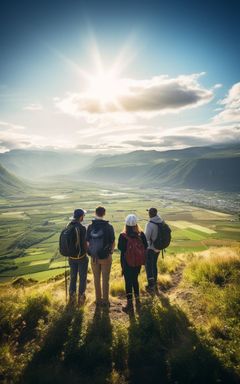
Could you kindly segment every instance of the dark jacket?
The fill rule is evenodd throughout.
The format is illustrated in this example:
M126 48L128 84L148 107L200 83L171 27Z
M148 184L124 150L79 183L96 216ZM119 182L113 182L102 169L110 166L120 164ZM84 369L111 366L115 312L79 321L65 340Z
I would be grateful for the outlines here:
M99 226L103 229L104 235L104 245L108 245L111 246L115 240L115 236L113 227L108 221L100 219L94 219L90 225L88 226L87 231L86 240L89 242L91 239L91 233L92 229L96 228L96 230Z
M86 238L86 227L81 224L80 222L74 220L73 219L69 225L73 225L78 229L80 238L80 247L81 251L80 256L85 255L87 251Z
M126 261L125 256L127 249L127 243L128 241L126 237L125 238L125 234L121 233L119 236L118 243L118 249L120 250L121 254L121 265L123 270L126 265ZM140 232L140 237L143 243L145 249L147 249L148 245L144 232ZM139 235L135 232L133 232L129 234L126 236L132 237L136 237ZM132 268L134 268L133 266Z

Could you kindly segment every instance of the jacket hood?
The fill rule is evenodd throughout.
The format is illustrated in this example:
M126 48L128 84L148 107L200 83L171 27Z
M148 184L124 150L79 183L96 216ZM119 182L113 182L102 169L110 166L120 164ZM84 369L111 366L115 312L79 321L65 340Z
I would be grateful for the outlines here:
M108 221L101 219L93 219L92 221L92 225L95 226L104 226L110 223L108 222L110 221Z
M151 221L155 223L162 223L163 221L163 219L158 215L155 216L151 218L149 218L149 222L151 222Z

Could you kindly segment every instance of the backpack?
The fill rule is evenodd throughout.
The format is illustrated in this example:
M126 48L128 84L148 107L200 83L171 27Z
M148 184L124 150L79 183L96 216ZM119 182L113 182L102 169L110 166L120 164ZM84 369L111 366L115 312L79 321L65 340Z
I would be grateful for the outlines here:
M88 252L89 255L95 258L104 259L108 257L110 253L110 246L109 244L105 244L105 240L106 234L105 235L106 228L103 229L103 228L99 226L97 227L92 227L91 231L90 232L90 236Z
M61 254L62 255L68 257L76 257L80 255L81 253L80 240L80 236L78 228L73 224L69 224L65 229L63 229L60 235L59 242L59 250Z
M155 248L158 250L163 250L169 246L171 241L171 230L167 223L164 222L164 221L160 223L156 223L152 221L149 221L152 223L158 226L158 232L157 237L153 243L154 248Z
M141 238L139 235L136 237L130 237L124 234L124 236L127 240L127 249L125 254L125 258L128 265L128 266L133 267L142 266L140 265L145 265L146 257L146 252Z

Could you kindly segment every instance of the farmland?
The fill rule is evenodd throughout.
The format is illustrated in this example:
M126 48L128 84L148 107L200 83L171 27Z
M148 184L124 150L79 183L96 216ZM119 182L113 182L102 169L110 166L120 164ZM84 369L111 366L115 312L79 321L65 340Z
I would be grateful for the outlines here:
M65 259L58 253L58 240L60 231L68 222L74 208L82 207L88 211L84 224L88 224L94 216L94 208L101 203L107 210L106 218L113 224L117 238L123 227L125 216L130 213L134 213L138 216L140 225L144 228L147 221L147 214L146 209L150 206L156 206L164 219L168 222L172 229L172 242L166 254L174 256L180 253L206 250L213 246L230 246L236 244L239 239L240 225L236 215L217 212L191 206L182 202L172 201L159 196L156 190L133 190L129 188L121 188L116 186L109 189L93 185L83 184L80 189L78 184L69 186L62 183L42 186L29 196L19 196L1 200L0 227L1 246L0 257L0 282L10 281L19 276L33 279L39 281L46 280L62 273L65 265ZM114 254L117 263L118 255L117 249Z
M122 187L92 184L67 184L62 182L38 186L28 194L1 199L0 228L1 245L0 262L0 327L3 331L0 335L0 376L5 384L18 382L29 383L37 382L40 374L44 382L64 383L70 376L73 383L84 382L121 384L147 382L156 384L160 379L165 383L238 383L240 375L239 292L240 251L239 242L240 227L237 214L213 211L160 196L157 190L134 190ZM95 299L91 267L88 272L87 298L84 308L66 306L65 295L64 274L66 259L58 253L59 232L68 222L74 208L81 207L88 211L84 221L86 226L94 216L94 208L101 203L107 210L106 218L113 224L117 238L123 227L126 215L133 212L137 215L142 229L147 221L146 207L155 206L172 228L172 241L163 258L158 258L158 284L160 296L152 298L145 292L146 274L143 267L139 276L142 310L132 319L122 311L122 305L125 301L125 292L117 248L114 253L110 281L110 296L111 306L108 312L98 313L94 303ZM149 380L149 368L153 374Z

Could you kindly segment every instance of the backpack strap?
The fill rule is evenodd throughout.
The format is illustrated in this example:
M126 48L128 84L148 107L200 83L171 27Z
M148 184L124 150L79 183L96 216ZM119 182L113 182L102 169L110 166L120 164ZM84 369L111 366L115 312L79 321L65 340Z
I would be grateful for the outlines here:
M76 234L76 247L80 248L79 249L79 251L78 258L81 254L81 247L80 234L81 228L80 226L75 224L76 223L71 224L74 226Z
M154 221L149 221L149 222L154 224L158 226L159 226L159 225L164 223L164 221L163 221L160 223L152 222Z
M78 226L75 226L76 236L76 248L78 245L79 249L79 255L78 255L79 257L81 252L80 239L80 234L78 228Z

